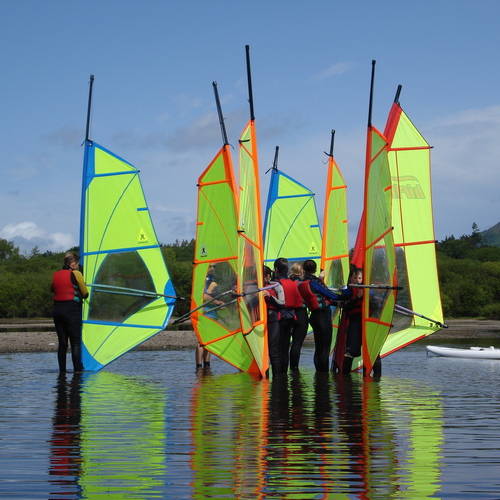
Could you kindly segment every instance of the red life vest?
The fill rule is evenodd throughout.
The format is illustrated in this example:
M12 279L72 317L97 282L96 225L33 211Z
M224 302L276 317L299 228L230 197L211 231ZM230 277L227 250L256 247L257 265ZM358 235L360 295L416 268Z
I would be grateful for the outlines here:
M298 289L308 309L311 311L322 309L329 306L330 304L326 298L319 294L314 293L311 289L309 284L311 280L305 280L300 283Z
M301 308L304 304L304 300L299 290L299 282L289 279L282 278L278 280L282 286L284 290L285 298L285 308L294 310Z
M279 309L275 302L276 301L271 300L267 297L266 296L265 300L267 307L272 310L278 311ZM277 299L278 297L275 288L271 288L267 290L271 296L272 296Z
M70 269L62 269L54 273L51 287L54 294L54 301L80 301L78 285L72 281L73 275L73 271Z

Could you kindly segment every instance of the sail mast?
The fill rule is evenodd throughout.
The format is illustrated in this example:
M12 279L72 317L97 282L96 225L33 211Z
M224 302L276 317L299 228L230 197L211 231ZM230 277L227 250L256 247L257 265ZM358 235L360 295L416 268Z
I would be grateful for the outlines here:
M251 122L255 120L254 108L253 97L252 83L250 63L250 49L249 45L245 45L246 53L247 74L248 88L249 96L250 112L250 116Z
M368 127L369 129L372 125L372 113L373 101L374 85L375 69L376 61L372 59L372 65L371 80L370 89L369 106L368 123Z
M276 146L275 150L275 154L273 162L273 167L271 168L275 171L277 171L279 169L277 168L278 162L279 146Z
M93 85L94 79L94 75L90 75L90 82L89 91L88 106L87 113L86 130L85 141L89 141L90 123L91 116L92 98Z
M227 134L224 121L221 105L218 92L217 84L214 80L213 85L213 86L216 103L217 110L219 119L224 146L226 146L229 144L228 141Z
M331 137L330 150L328 156L332 158L333 158L334 145L335 131L336 130L332 130L331 133Z

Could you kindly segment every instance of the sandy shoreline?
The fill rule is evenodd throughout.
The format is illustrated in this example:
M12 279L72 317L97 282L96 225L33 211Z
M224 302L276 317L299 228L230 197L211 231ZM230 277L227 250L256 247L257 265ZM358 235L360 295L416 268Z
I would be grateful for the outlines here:
M55 352L57 348L57 337L52 327L51 320L41 322L31 323L0 323L0 328L8 331L0 331L0 353L33 352ZM492 320L461 319L447 321L449 328L440 331L432 335L432 339L461 338L500 338L500 321ZM136 348L140 350L162 350L192 348L196 347L197 341L194 331L189 330L181 331L172 331L168 330L159 333ZM28 329L42 326L47 327L47 331L22 331ZM306 339L307 344L314 342L311 334Z

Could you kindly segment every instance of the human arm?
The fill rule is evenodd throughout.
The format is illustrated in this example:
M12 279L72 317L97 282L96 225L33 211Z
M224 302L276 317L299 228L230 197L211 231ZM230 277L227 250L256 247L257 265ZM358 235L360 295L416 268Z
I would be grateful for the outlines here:
M75 278L82 298L84 299L88 298L89 294L88 290L85 283L82 275L79 271L73 270L73 275Z

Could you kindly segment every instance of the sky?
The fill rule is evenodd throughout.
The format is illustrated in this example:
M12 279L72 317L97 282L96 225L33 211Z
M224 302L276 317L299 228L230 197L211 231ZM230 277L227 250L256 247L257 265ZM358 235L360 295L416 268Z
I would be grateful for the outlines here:
M403 86L399 103L431 146L433 194L436 240L471 233L473 222L483 231L499 223L500 158L497 149L500 136L500 29L500 1L494 0L348 1L336 0L235 2L231 1L118 0L70 2L59 0L0 0L0 144L0 238L12 241L27 255L34 248L59 252L78 245L83 155L90 74L95 75L90 138L138 168L159 241L166 244L194 238L198 178L222 145L212 83L217 82L230 144L234 147L233 161L237 164L238 138L249 118L245 47L249 44L263 204L266 198L275 149L279 145L279 169L315 191L318 210L322 214L331 129L335 129L335 155L348 187L349 244L353 246L362 209L363 179L371 67L371 60L376 60L372 123L382 131L399 83Z

